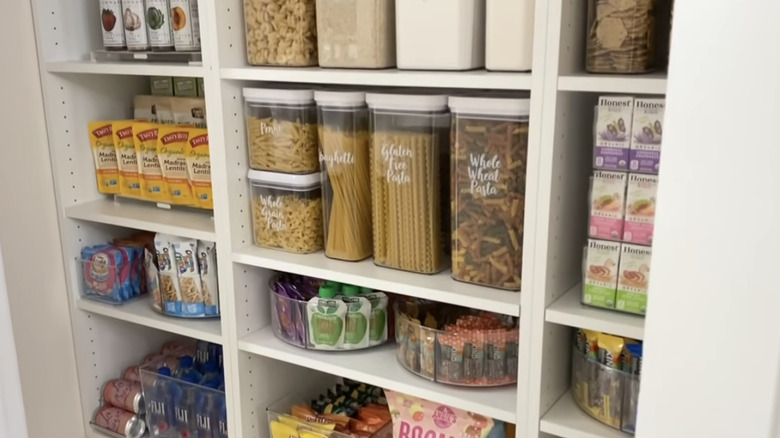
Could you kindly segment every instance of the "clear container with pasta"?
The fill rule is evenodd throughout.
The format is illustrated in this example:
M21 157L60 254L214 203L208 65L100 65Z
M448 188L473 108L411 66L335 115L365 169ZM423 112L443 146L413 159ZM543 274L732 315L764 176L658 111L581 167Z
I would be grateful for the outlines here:
M444 266L444 241L443 230L449 228L442 212L448 203L442 192L448 179L449 167L443 163L442 153L449 151L449 114L446 95L369 94L365 96L369 107L371 154L371 173L374 249L374 260L377 265L426 274L438 273Z
M520 291L523 252L524 206L528 133L529 99L470 97L449 97L449 104L452 115L451 199L452 219L452 277L460 281L509 290Z
M261 89L245 88L243 91L247 124L247 134L249 161L249 168L259 170L297 174L307 174L319 171L319 165L317 139L317 118L312 89L277 89L265 88Z
M248 64L253 65L312 66L317 64L318 60L317 45L317 27L315 9L315 0L244 0L244 8L247 54Z
M323 231L321 189L321 177L319 172L305 175L299 175L250 170L247 175L250 182L254 242L256 246L279 249L296 253L309 253L321 250L323 246Z
M317 91L314 96L317 103L321 175L322 181L325 253L328 257L350 261L362 260L372 255L372 236L369 139L368 113L363 92Z

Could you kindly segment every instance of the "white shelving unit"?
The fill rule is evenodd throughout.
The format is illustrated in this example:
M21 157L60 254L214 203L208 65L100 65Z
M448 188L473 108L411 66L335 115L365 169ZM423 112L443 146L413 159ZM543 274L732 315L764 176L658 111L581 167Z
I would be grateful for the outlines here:
M642 339L644 319L580 306L579 299L580 264L585 237L587 180L590 172L592 108L600 93L664 94L666 75L598 76L583 73L585 3L580 0L538 0L535 9L533 72L517 73L475 71L459 72L252 67L246 64L242 0L199 0L203 46L202 65L88 62L90 52L101 47L96 3L61 0L33 0L51 158L57 194L62 252L66 263L74 263L82 246L103 242L132 228L218 242L221 320L192 321L167 318L154 313L144 300L116 308L80 299L77 270L66 265L83 419L86 425L98 403L100 385L171 336L187 336L224 345L230 436L238 438L269 437L264 410L271 403L330 375L353 378L517 424L517 437L612 438L627 436L594 421L576 407L568 393L572 327L590 328ZM514 293L454 282L447 272L429 277L376 267L371 261L350 263L327 259L323 254L295 255L252 246L242 88L266 81L350 85L357 87L395 86L449 89L495 89L531 92L531 125L529 137L522 293ZM520 317L520 359L517 385L487 389L461 388L435 384L408 373L396 362L393 346L345 354L325 354L291 347L275 338L270 330L268 281L274 270L298 273ZM108 198L97 193L86 127L90 120L130 118L132 97L147 91L149 75L203 77L206 89L215 206L213 215Z

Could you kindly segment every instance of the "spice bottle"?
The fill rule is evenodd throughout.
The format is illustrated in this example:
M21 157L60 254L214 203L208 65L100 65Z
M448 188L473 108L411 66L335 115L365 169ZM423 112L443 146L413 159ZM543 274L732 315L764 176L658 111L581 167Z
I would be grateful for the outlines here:
M171 9L169 0L146 0L146 16L149 40L152 51L164 52L174 50L174 42L171 18Z
M100 17L104 49L112 51L120 51L126 49L125 31L123 21L121 0L100 0L99 4L100 8Z

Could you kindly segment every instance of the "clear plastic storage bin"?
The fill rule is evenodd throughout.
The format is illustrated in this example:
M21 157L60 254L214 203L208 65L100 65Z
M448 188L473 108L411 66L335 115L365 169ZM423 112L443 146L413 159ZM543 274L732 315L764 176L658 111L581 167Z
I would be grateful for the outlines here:
M640 382L639 376L632 375L623 371L611 368L588 358L583 352L574 347L573 351L572 378L572 395L577 405L588 414L597 420L605 424L628 433L634 433L635 428Z
M321 185L319 172L305 175L297 175L249 170L248 175L250 182L254 242L257 246L280 249L296 253L310 253L323 249Z
M450 97L449 103L452 114L451 200L452 206L452 276L456 280L509 290L520 290L521 284L525 186L528 132L529 99L513 99Z
M300 89L255 89L245 88L243 91L247 124L247 133L249 164L252 169L299 174L308 174L319 170L317 138L317 119L312 90Z
M254 65L311 66L317 64L317 32L315 8L315 0L244 0L245 25L248 63Z
M370 115L371 151L371 175L374 260L377 265L428 274L438 273L443 267L442 210L449 211L443 205L442 189L446 184L449 169L446 164L442 165L443 152L449 151L449 115L446 96L429 95L366 94Z
M395 42L395 0L317 0L317 24L319 55L319 65L325 67L366 68L384 68L394 66L396 61Z
M485 66L488 70L507 71L526 71L531 70L532 64L534 24L534 10L535 0L486 0L486 29Z
M485 58L485 0L396 0L396 20L397 66L402 69L442 70L467 70L484 66Z
M365 94L361 92L343 92L317 91L315 95L318 110L320 161L322 176L325 253L328 257L356 262L372 255L372 239L369 134L368 112L365 102Z

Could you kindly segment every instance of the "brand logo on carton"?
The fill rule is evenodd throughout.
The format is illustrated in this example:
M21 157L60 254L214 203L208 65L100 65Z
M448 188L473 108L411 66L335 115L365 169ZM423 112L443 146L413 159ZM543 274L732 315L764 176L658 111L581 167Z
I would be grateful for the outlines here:
M137 138L142 141L156 140L158 136L158 128L153 128L155 129L151 129L143 131L137 134Z
M635 174L630 174L630 182L641 183L657 183L657 178L654 176L639 175Z
M96 130L92 131L92 133L95 137L100 138L110 135L112 135L113 131L112 132L112 127L110 124L97 128Z
M177 131L179 132L174 132L166 135L161 138L162 143L166 145L171 143L187 141L189 137L188 133L184 131Z
M589 243L588 247L592 249L607 250L616 250L620 247L618 243L606 242L591 240Z
M132 137L132 127L129 127L121 129L120 130L116 132L116 134L119 139L125 139L129 137Z
M638 255L645 256L650 256L651 252L650 248L639 247L635 246L628 245L624 245L623 248L623 253Z
M654 102L637 100L635 105L639 108L652 109L663 109L665 106L665 102Z
M433 413L433 420L437 427L444 429L448 428L453 425L456 421L456 416L453 410L447 406L440 405Z
M626 177L624 173L602 172L595 172L594 175L597 178L602 179L606 179L615 180L617 179L622 180Z
M203 145L208 145L209 142L207 134L202 134L190 140L190 144L192 148L194 148Z
M603 106L624 107L630 107L632 103L632 99L622 99L618 100L618 99L604 97L599 99L599 105Z

